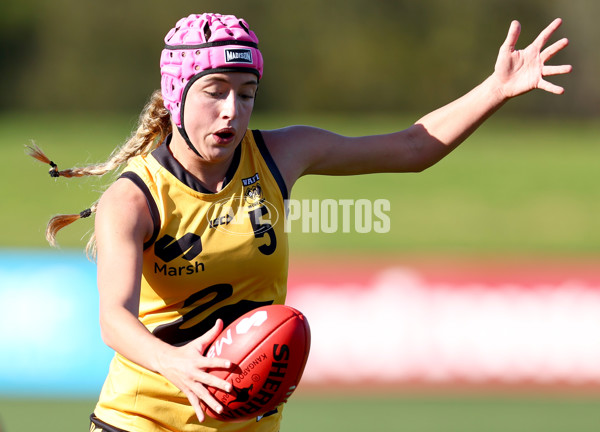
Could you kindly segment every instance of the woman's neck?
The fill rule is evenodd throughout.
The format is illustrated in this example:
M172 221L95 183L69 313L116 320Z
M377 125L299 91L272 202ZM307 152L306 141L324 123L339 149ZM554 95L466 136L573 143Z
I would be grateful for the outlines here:
M186 145L182 145L172 141L169 148L174 158L208 190L214 192L219 192L225 185L226 175L234 158L235 151L231 153L228 157L222 160L212 161L208 161L202 158Z

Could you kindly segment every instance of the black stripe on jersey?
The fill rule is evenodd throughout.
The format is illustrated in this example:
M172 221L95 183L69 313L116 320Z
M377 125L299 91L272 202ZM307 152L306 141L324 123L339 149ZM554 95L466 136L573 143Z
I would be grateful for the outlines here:
M137 174L133 172L128 171L121 174L120 178L126 178L132 181L144 194L146 198L152 219L154 227L152 236L148 241L144 243L144 250L148 249L155 242L160 230L160 216L159 211L157 205L144 181Z
M95 414L90 414L90 431L101 432L128 432L124 430L117 428L106 423L96 417Z
M288 200L288 193L286 185L284 180L265 143L262 135L259 130L252 130L253 136L258 148L270 171L278 185L284 200Z
M214 194L215 192L208 189L194 176L185 169L173 156L168 147L170 145L171 135L169 135L163 143L152 152L152 155L159 163L162 166L184 184L194 190L201 193L208 194ZM223 188L229 183L234 176L240 163L241 155L241 144L239 144L235 150L231 164L226 173L223 183Z

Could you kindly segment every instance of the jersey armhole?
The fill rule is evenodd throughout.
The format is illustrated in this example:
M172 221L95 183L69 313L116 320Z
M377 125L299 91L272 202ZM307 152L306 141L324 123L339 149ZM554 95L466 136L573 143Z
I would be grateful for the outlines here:
M128 171L121 174L119 178L126 178L133 182L142 192L145 196L153 223L153 232L151 237L148 241L144 243L143 249L146 250L155 242L160 230L160 215L155 201L151 194L149 189L145 182L135 172Z
M253 137L262 156L275 180L278 185L285 202L288 198L288 191L284 180L264 141L262 134L259 130L252 130Z

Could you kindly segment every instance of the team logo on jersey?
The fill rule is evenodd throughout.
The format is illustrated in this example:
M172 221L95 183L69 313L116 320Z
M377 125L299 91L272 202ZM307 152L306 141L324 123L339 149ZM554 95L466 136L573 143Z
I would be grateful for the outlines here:
M259 204L264 201L262 194L262 189L259 183L253 185L246 188L244 192L245 199L250 206L254 206Z
M255 175L251 177L242 179L242 181L244 188L244 197L247 204L250 208L254 207L261 204L264 200L262 190L260 183L260 178L258 173L255 173Z

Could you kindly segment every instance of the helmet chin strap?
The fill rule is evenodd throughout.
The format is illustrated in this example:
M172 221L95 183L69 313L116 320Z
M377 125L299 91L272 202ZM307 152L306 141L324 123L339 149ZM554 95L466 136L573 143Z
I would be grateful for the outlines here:
M179 125L177 128L179 132L188 146L196 155L202 159L204 159L197 150L192 143L183 126L179 127Z
M185 129L184 121L184 117L185 101L187 96L187 92L191 86L199 77L195 77L194 79L190 80L184 89L181 99L180 110L179 114L180 118L180 124L177 128L179 132L188 146L196 155L202 159L204 159L192 143Z

